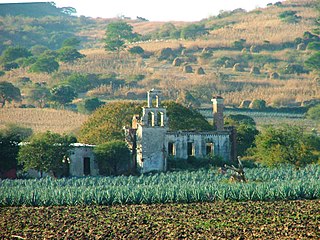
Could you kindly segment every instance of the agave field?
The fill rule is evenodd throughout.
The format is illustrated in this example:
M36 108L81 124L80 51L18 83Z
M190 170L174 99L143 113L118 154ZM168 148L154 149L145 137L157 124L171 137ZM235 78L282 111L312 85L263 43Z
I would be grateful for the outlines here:
M290 167L284 167L276 169L263 168L251 169L245 169L248 183L233 183L229 182L230 173L222 175L215 169L154 174L137 176L103 177L69 178L64 179L4 180L0 181L0 239L7 239L193 239L320 239L320 165L311 165L300 170Z
M18 180L2 180L0 187L0 206L61 206L94 205L137 204L180 203L206 202L223 201L227 200L236 201L264 201L287 200L310 199L320 199L320 165L311 165L307 167L299 170L292 167L285 167L274 169L264 168L246 169L247 183L230 183L228 180L231 173L222 175L215 169L208 170L188 171L155 174L136 176L102 177L69 178L63 179L54 179L48 178L40 179Z
M212 203L168 204L136 205L92 206L69 206L63 207L59 206L47 207L0 207L0 239L7 239L320 239L319 221L320 223L319 200L298 201L252 202L219 201Z

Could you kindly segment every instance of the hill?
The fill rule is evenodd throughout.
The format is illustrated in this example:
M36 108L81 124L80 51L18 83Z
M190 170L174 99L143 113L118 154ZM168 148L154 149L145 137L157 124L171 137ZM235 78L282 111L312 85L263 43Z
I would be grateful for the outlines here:
M0 110L0 128L2 128L7 124L12 123L20 125L25 127L32 128L34 132L40 132L51 131L56 132L61 134L66 133L76 132L87 118L87 115L84 115L65 110L45 109L36 109L32 108L28 109L14 108L4 108Z
M18 68L2 71L1 81L9 81L20 89L23 97L22 105L37 105L30 97L30 90L40 84L49 90L58 85L73 84L78 95L73 106L83 104L85 99L96 97L103 101L109 101L117 99L144 100L146 91L152 88L161 89L166 99L175 100L187 105L199 105L204 106L210 103L212 95L222 94L228 107L238 107L242 101L258 99L266 101L267 106L273 107L305 105L309 102L318 100L320 95L320 83L318 73L309 69L304 62L315 52L307 47L310 42L319 40L319 36L313 33L319 13L317 9L318 4L317 0L290 0L275 4L248 12L242 9L222 12L218 15L194 23L180 22L155 22L127 19L123 20L133 27L133 31L141 34L135 42L128 42L126 50L120 52L119 56L113 52L104 51L104 42L106 26L110 23L122 19L112 19L60 16L31 17L17 16L1 16L0 20L2 28L0 38L0 51L12 46L23 46L34 52L35 47L41 46L54 51L59 51L64 41L75 37L81 42L77 49L86 57L72 62L59 62L59 69L52 73L35 73L29 71L30 66L23 60L17 60ZM201 28L207 33L190 37L185 32L197 28ZM144 49L144 55L130 54L129 49L138 46Z
M53 16L65 16L69 15L70 11L70 9L72 13L72 8L57 8L53 2L31 2L27 3L1 3L0 6L0 16L18 16L33 17L40 18L38 17Z

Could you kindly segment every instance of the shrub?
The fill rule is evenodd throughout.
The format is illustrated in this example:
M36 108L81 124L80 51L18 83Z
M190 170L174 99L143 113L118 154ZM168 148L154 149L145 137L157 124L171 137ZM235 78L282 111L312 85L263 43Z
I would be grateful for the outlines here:
M320 42L310 42L307 46L307 50L312 50L319 51L320 49Z
M283 70L283 73L288 74L299 74L305 73L309 72L305 70L302 65L296 64L289 64L285 66Z
M297 50L303 51L301 50L306 50L306 45L303 43L299 43L297 46Z
M316 161L318 157L318 151L315 143L319 143L319 137L314 135L306 134L302 128L296 126L282 125L284 126L273 127L269 126L260 134L256 137L256 147L254 150L254 154L258 161L266 165L271 166L279 166L279 164L292 164L298 167L305 166L305 165Z
M3 64L3 70L6 71L10 71L10 70L19 68L19 64L15 62L11 62Z
M312 107L311 106L307 112L306 117L309 119L318 120L319 122L320 118L320 104L317 105Z
M258 53L260 50L258 46L254 45L253 44L250 48L250 52L253 53Z
M280 77L280 76L277 72L273 72L269 74L269 78L272 79L279 79Z
M254 66L253 66L250 71L250 74L260 74L260 69L258 67Z
M241 40L234 41L233 45L235 49L240 50L242 50L244 47L245 42L246 44L246 40L244 39L239 39Z
M188 73L192 73L193 72L193 68L189 65L187 65L183 67L183 72Z
M175 55L174 51L170 48L165 48L163 49L162 49L157 53L157 57L159 61L166 60L173 60L175 56Z
M128 50L130 52L128 53L140 55L144 54L144 49L142 47L138 46L135 46L133 47Z
M201 67L199 67L196 72L198 75L204 75L205 73L204 69Z
M233 67L234 63L234 59L233 59L229 57L223 56L224 57L220 57L216 59L213 63L214 66L220 67L224 67L228 68Z
M49 57L44 56L40 57L39 57L35 63L31 65L30 69L28 70L31 72L37 72L35 73L42 72L51 73L58 70L59 68L59 64L53 57Z
M236 63L233 67L233 71L241 72L245 71L244 70L243 66L239 63Z
M183 61L182 59L177 57L177 58L174 59L172 65L175 66L182 66L180 65L184 62Z
M261 99L254 99L251 103L249 107L249 108L256 109L265 109L266 107L266 101Z

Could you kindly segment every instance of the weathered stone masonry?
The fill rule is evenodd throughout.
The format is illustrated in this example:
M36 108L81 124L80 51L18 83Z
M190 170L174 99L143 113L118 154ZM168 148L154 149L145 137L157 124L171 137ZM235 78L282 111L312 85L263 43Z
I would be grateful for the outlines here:
M133 159L133 163L138 169L142 173L153 171L167 171L167 157L170 155L177 159L187 159L190 155L198 158L202 158L210 154L221 156L226 162L234 158L235 152L235 133L234 129L228 129L224 127L223 116L223 98L219 96L212 99L213 105L214 131L197 132L187 131L168 131L166 109L160 105L161 92L154 89L148 92L147 103L147 107L143 107L143 113L141 117L133 116L132 128L125 128L127 144L132 147Z

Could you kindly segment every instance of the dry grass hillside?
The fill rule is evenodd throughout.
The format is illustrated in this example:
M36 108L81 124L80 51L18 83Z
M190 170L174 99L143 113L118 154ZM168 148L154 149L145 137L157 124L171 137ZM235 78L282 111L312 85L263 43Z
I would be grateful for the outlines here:
M141 46L145 52L145 56L133 55L126 51L122 51L119 56L115 53L105 51L103 41L106 25L115 19L96 19L94 24L87 25L77 34L88 40L81 51L86 57L74 63L61 63L58 71L51 74L28 73L28 67L16 69L6 72L5 76L0 76L0 81L8 81L19 87L24 98L22 103L29 104L28 95L29 86L23 85L19 79L26 76L34 83L45 82L48 88L63 83L68 76L76 73L94 75L98 78L108 78L112 75L112 80L80 93L77 102L90 97L97 97L105 102L116 99L141 100L145 98L145 92L152 88L158 88L162 90L165 98L175 100L180 99L184 92L188 92L203 105L210 103L211 96L218 94L224 96L226 105L237 106L244 100L262 99L266 101L268 106L299 106L306 101L320 98L320 82L317 74L312 72L298 73L286 73L285 70L288 65L296 64L304 67L304 62L313 52L303 49L297 50L295 39L302 38L304 33L315 29L315 20L319 14L316 8L317 0L289 0L282 2L282 6L272 6L247 12L227 12L223 16L204 19L200 22L209 29L209 34L193 40L163 38L137 42L128 44L128 48L135 46ZM34 127L37 131L50 129L59 132L72 131L81 125L86 116L65 112L58 117L49 117L55 110L41 109L15 109L11 111L3 108L0 113L0 119L1 123L15 119L14 115L21 111L26 121L20 120L23 124ZM159 22L143 22L128 20L136 33L151 35L160 31L165 23ZM300 21L292 23L281 20L278 15L285 11L295 11ZM162 59L162 51L169 47L175 54ZM241 39L245 39L243 48L237 50L233 44ZM195 23L173 22L176 29ZM181 66L174 66L172 61L176 58L181 58ZM51 126L41 127L45 121L53 122ZM259 70L255 73L251 72L254 66ZM191 67L191 72L186 72L186 66ZM199 74L201 68L204 74ZM221 58L225 61L222 65ZM71 114L68 118L65 114Z
M61 134L66 133L76 133L79 128L88 117L89 116L64 110L46 109L38 109L30 108L32 109L10 108L2 108L0 111L0 129L6 126L6 124L11 123L17 124L28 128L32 128L34 132L42 132L49 131L56 132Z

